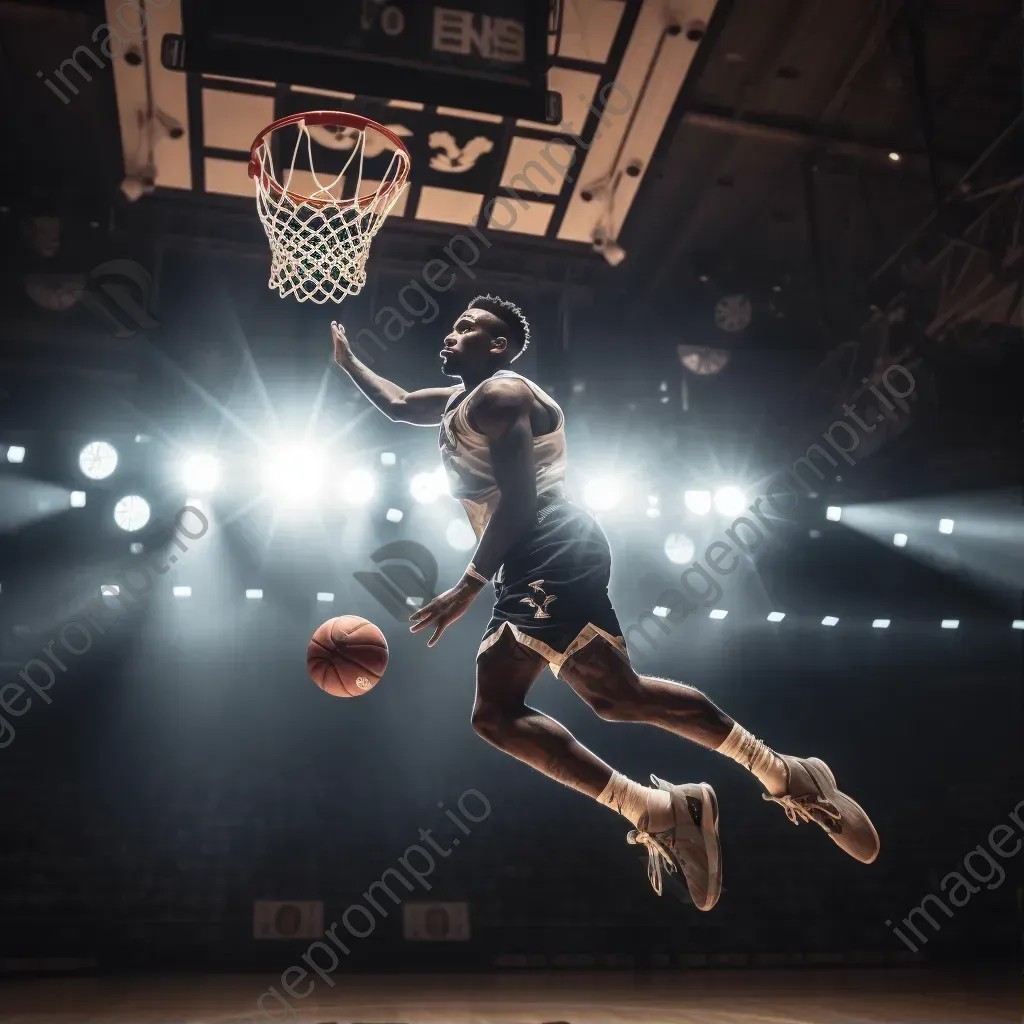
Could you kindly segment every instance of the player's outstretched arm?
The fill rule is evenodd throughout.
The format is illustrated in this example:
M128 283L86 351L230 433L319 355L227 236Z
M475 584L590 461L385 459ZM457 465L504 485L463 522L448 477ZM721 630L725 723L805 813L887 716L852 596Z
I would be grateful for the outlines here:
M366 397L391 420L415 425L434 426L440 424L444 410L449 398L458 391L457 387L424 389L410 392L372 371L354 355L342 326L332 321L332 335L335 361L346 372Z

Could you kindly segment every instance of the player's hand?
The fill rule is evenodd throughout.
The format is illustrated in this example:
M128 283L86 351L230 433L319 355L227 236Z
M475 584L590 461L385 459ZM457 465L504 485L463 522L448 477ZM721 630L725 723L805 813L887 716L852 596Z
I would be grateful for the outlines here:
M454 587L439 595L410 617L411 626L410 631L416 633L433 625L434 632L427 644L428 648L434 646L445 630L465 613L483 586L463 580Z
M350 344L345 333L344 327L332 320L331 328L334 351L334 360L343 369L352 363L354 357Z

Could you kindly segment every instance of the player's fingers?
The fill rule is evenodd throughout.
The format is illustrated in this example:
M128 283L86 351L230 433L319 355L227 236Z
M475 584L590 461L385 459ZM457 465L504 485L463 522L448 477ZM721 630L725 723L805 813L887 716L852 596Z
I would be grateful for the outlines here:
M437 626L432 636L428 642L427 647L433 647L443 634L449 623L446 621L442 620Z

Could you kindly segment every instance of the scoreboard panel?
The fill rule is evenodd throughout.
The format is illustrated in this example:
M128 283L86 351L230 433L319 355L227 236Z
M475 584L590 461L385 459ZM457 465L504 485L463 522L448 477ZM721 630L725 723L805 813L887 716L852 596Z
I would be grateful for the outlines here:
M164 66L177 70L259 80L424 103L431 106L467 107L494 115L558 123L560 113L558 99L547 89L549 3L545 0L445 0L439 3L408 0L290 0L279 8L249 0L183 0L183 34L163 37L162 55Z

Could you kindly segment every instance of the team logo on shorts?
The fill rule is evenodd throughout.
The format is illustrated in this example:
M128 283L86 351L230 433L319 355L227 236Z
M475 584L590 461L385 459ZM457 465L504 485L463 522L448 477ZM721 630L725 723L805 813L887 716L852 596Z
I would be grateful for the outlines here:
M537 619L542 618L551 618L550 614L546 610L548 605L558 598L554 595L549 595L544 592L543 586L545 582L544 580L538 580L529 584L530 589L534 592L535 597L524 597L519 602L531 606L534 610L534 614L533 618ZM539 598L542 603L537 603Z

